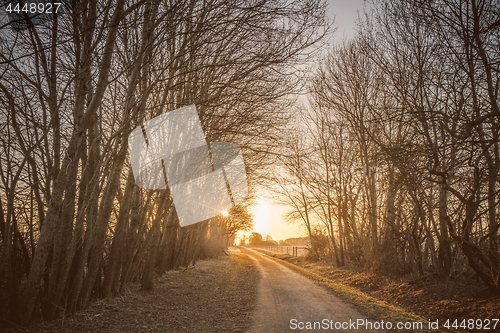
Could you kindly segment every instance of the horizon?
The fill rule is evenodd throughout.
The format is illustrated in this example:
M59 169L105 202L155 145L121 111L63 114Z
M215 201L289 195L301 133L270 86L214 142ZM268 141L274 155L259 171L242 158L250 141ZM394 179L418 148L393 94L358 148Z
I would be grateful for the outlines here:
M301 221L290 223L284 221L283 216L287 211L291 209L283 205L279 205L268 199L262 198L256 206L255 211L259 216L254 217L255 227L251 230L257 232L264 236L268 235L277 241L289 238L307 236L307 230L304 229ZM330 46L340 42L345 38L351 38L354 36L358 11L362 10L366 4L366 0L356 0L347 2L342 0L328 0L328 16L330 20L334 20L334 26L338 28L334 33ZM259 213L260 210L265 210L267 214Z

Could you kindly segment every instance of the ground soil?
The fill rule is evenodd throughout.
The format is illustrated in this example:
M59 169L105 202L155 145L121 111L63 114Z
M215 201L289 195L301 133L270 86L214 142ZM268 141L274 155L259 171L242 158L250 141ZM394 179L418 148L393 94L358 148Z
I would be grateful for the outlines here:
M330 263L323 261L313 263L300 258L279 254L275 256L335 281L358 289L373 297L401 307L406 310L433 321L439 319L440 324L450 319L450 324L457 319L459 324L464 319L500 319L500 296L494 295L477 279L473 277L458 277L454 279L443 280L433 275L426 275L421 277L411 276L396 277L379 274L367 273L354 267L347 266L339 269ZM462 330L459 326L458 331L469 332L474 330ZM500 321L497 326L495 331L500 331Z
M11 330L7 332L32 332L36 333L55 332L108 332L112 333L125 332L243 332L248 330L257 298L257 286L260 278L258 270L253 261L243 254L236 253L229 256L223 256L216 259L198 262L195 266L182 271L171 271L155 280L155 288L150 291L141 291L138 284L131 285L129 293L123 296L94 301L88 309L79 312L70 318L59 319L51 322L33 323L30 327ZM327 262L309 262L300 258L280 254L276 256L339 283L356 288L373 297L401 307L408 311L433 321L437 319L442 323L448 319L488 319L500 318L500 297L492 295L477 279L464 277L443 281L432 275L417 277L412 276L398 277L367 273L353 267L338 268ZM474 332L459 329L460 332ZM500 331L498 325L495 331Z
M251 259L241 253L210 260L197 262L195 266L182 271L170 271L155 281L155 288L150 291L141 291L138 284L131 286L129 295L94 301L88 309L80 311L71 318L60 319L55 321L35 324L29 328L12 330L11 332L108 332L112 333L135 332L239 332L247 330L257 295L256 289L259 278L259 273Z

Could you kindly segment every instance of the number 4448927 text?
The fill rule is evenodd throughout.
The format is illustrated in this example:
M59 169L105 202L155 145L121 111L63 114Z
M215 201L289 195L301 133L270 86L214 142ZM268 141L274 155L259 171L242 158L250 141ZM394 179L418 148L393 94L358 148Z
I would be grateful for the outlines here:
M24 13L29 14L27 13L34 14L50 14L55 13L57 14L59 10L63 3L55 3L49 2L45 3L39 2L26 2L22 4L18 3L14 4L11 2L6 6L5 11L9 13L18 13L16 14Z
M487 330L496 330L500 319L465 319L461 320L461 321L457 319L453 320L448 319L442 326L447 329L464 329Z

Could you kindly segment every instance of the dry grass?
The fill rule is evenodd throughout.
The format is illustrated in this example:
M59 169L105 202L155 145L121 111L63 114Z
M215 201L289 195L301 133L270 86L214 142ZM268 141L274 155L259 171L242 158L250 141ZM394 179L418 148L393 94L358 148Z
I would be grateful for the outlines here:
M155 281L155 288L151 291L141 291L138 285L132 285L130 295L95 301L88 309L79 312L72 318L61 319L51 322L41 323L25 329L18 329L17 332L108 332L112 333L135 332L243 332L249 324L256 297L256 287L258 280L258 272L251 259L242 254L235 254L228 257L224 256L217 259L197 262L195 266L184 271L171 271Z
M395 322L420 322L424 323L424 328L427 327L428 320L421 316L409 312L403 308L385 301L376 298L358 289L326 277L322 274L320 274L312 269L301 267L305 263L295 260L294 263L287 262L288 256L284 255L276 255L262 251L276 260L298 271L326 287L342 299L352 304L362 313L368 317L375 320L381 320ZM445 332L440 330L427 330L425 329L418 332ZM449 329L446 332L451 332Z
M449 319L453 322L456 318L460 322L464 319L490 319L499 318L500 310L500 297L493 295L476 279L463 277L452 280L441 280L429 275L422 277L390 277L379 274L366 273L351 267L338 268L324 262L312 263L294 258L289 258L285 255L279 255L269 254L280 258L292 267L300 271L329 288L340 296L354 303L362 311L374 318L404 317L413 318L419 317L442 323ZM464 330L459 329L458 332L475 332L468 329ZM480 333L485 330L475 330ZM290 264L291 259L295 265ZM453 330L444 330L448 332Z

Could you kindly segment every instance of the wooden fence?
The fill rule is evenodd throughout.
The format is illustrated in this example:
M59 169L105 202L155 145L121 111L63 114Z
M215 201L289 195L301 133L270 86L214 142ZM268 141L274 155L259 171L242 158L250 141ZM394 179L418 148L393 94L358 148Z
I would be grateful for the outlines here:
M308 251L308 247L306 246L258 246L254 248L259 248L270 252L277 253L284 253L289 254L293 256L301 256L306 255Z

